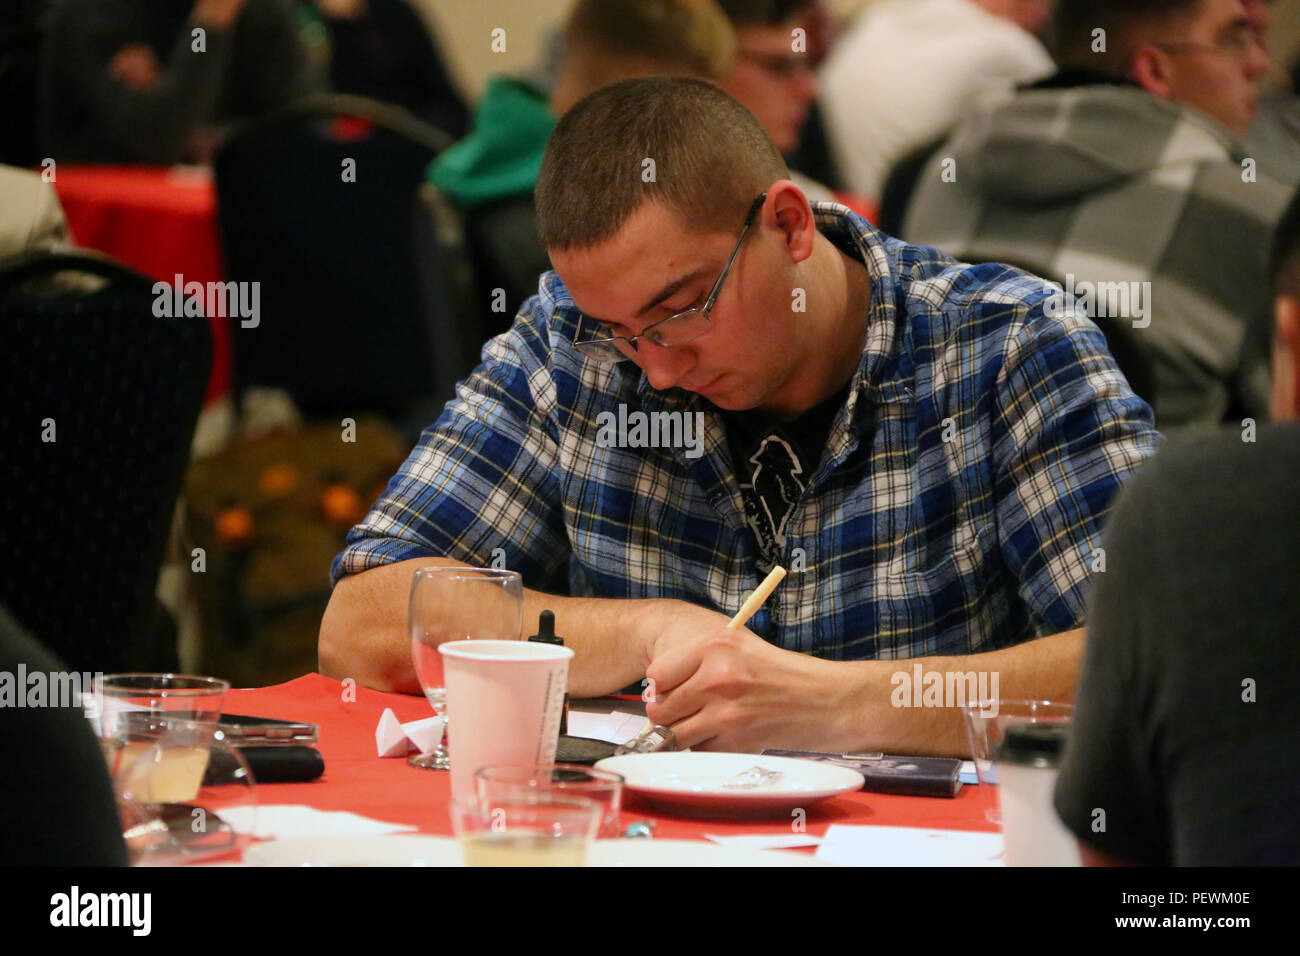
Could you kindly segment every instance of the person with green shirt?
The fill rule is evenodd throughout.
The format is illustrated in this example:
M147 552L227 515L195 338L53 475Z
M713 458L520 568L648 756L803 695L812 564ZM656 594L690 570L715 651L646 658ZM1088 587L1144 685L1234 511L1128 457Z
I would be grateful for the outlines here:
M439 156L430 167L430 179L463 217L466 247L475 276L477 314L486 317L483 338L504 331L524 300L537 293L539 276L552 267L537 236L532 194L546 144L558 118L585 95L619 79L658 74L688 75L717 81L731 70L736 42L730 25L714 0L580 0L565 25L562 36L563 52L550 94L534 80L499 75L490 78L474 116L472 133ZM499 288L505 292L505 309L490 308Z

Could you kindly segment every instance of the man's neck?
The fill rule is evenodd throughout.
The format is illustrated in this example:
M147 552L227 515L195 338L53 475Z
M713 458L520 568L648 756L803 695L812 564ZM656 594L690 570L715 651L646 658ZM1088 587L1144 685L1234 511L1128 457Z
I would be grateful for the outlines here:
M824 300L827 311L814 323L821 333L791 377L789 385L775 401L761 410L780 419L791 419L815 407L842 389L851 379L860 365L867 324L870 301L870 277L865 265L840 250L824 236L818 234L813 275L816 281L808 291L809 304Z

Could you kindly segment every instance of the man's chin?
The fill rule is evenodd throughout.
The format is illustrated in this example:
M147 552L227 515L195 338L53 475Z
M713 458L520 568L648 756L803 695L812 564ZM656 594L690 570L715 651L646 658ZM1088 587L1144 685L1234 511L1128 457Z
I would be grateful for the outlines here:
M721 411L730 412L744 412L754 410L759 406L760 402L748 397L732 392L720 392L703 398Z

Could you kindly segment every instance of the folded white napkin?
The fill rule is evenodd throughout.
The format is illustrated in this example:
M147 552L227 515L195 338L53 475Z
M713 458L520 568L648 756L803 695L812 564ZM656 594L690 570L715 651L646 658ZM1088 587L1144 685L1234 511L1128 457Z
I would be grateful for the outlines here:
M434 717L400 724L391 708L386 708L381 716L375 732L378 757L404 757L412 749L416 749L422 754L430 753L438 747L444 733L445 723L444 718Z
M257 807L241 807L222 810L220 816L237 831L261 839L326 836L373 835L416 831L418 827L384 822L345 811L323 811L301 805L272 805Z

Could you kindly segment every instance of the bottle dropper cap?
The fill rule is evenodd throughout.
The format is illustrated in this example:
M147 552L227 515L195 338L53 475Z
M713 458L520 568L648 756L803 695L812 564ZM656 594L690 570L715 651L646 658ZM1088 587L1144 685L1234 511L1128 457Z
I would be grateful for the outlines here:
M544 643L561 646L565 645L563 639L555 634L554 613L550 610L543 610L539 616L538 633L528 638L529 641Z

